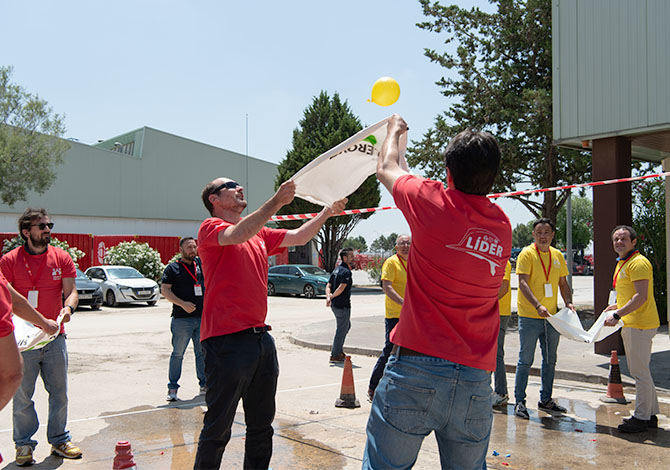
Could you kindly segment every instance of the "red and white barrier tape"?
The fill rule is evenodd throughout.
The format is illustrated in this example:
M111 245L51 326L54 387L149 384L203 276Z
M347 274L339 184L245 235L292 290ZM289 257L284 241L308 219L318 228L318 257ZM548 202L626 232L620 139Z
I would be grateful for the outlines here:
M670 172L666 172L640 176L599 181L593 182L546 188L525 190L519 191L490 194L486 196L493 199L501 197L506 197L563 190L568 189L591 187L643 180L645 179L663 177L670 177ZM318 215L318 213L309 213L307 214L281 215L272 216L271 220L276 221L299 220L310 219ZM398 208L395 206L386 206L382 207L346 210L337 215L348 215L368 213L394 209Z

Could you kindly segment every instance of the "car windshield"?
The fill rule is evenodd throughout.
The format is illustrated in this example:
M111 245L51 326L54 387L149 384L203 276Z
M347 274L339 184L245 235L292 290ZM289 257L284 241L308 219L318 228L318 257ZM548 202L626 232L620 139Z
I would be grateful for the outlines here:
M107 269L108 277L115 279L132 279L143 278L144 276L139 272L135 269L130 267L125 267L123 268L113 268Z
M300 269L306 274L321 276L328 276L328 273L324 270L318 267L314 266L301 266Z
M84 279L88 280L89 279L81 270L77 269L76 270L76 278L79 279Z

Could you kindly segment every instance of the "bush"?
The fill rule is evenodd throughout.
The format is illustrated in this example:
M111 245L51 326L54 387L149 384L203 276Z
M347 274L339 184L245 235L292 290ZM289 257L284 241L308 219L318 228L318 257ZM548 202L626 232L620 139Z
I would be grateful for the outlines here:
M168 262L168 264L175 262L181 259L181 254L182 253L178 252L173 255L173 256Z
M67 242L58 240L57 238L51 238L50 245L60 248L67 252L74 262L76 268L79 268L77 261L86 255L84 252L76 247L70 247ZM7 253L17 247L24 245L24 241L19 235L11 239L4 240L2 251L3 254Z
M381 256L370 256L367 262L367 267L365 268L367 272L369 277L375 284L379 284L381 282L382 268L383 264L386 259Z
M105 264L129 266L135 268L146 277L154 280L158 282L162 275L165 266L162 264L159 252L150 247L147 243L137 243L135 240L130 242L122 242L115 246L108 249L104 259Z

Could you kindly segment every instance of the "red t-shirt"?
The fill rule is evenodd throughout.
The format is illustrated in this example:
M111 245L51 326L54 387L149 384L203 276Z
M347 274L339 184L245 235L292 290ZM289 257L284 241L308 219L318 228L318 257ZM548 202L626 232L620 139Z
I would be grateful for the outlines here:
M4 337L12 333L14 329L12 319L12 306L11 295L7 286L7 281L0 272L0 337Z
M24 247L19 247L9 252L0 259L0 267L4 276L20 294L27 298L31 290L39 291L37 310L46 318L56 320L63 306L62 297L63 287L62 278L76 278L76 269L70 256L60 248L49 245L44 253L37 255L32 255L27 252ZM61 333L65 332L62 324Z
M499 316L497 296L511 250L511 228L509 220L500 207L483 196L470 195L454 189L445 190L443 183L408 175L397 179L393 188L394 200L405 216L412 233L412 246L409 254L408 280L400 319L391 336L393 343L413 350L468 366L489 371L495 370Z
M201 324L201 339L233 333L253 327L264 326L267 312L267 303L268 257L283 251L280 245L284 239L287 230L271 229L264 226L260 232L242 244L223 246L218 245L218 233L235 224L213 217L207 219L201 224L198 234L198 252L201 259L205 283L204 303Z

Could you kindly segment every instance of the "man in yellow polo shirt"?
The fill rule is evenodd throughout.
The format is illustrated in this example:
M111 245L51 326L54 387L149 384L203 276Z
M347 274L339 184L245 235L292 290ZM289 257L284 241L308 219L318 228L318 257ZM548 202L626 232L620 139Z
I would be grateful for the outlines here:
M385 344L372 373L369 384L368 399L372 400L376 388L382 376L393 346L390 340L390 333L398 322L403 302L407 280L407 265L411 242L410 235L399 235L396 240L396 254L387 259L382 266L382 285L385 295Z
M536 345L539 338L542 355L540 400L537 405L539 409L549 412L565 413L566 409L555 402L552 398L553 382L560 334L544 319L556 313L559 289L566 307L573 310L572 293L566 279L568 271L562 252L550 246L556 231L551 219L542 218L534 222L533 233L534 244L523 248L517 259L516 272L519 278L518 312L519 320L520 349L515 380L515 415L528 420L529 416L526 406L526 390L530 368L533 363Z
M505 269L503 280L498 294L499 304L500 324L499 329L496 368L494 376L494 384L493 407L503 406L507 404L509 400L504 359L504 344L507 326L511 315L511 264L508 259Z
M619 255L613 278L613 292L610 297L609 305L605 310L609 314L604 325L613 326L621 319L624 325L621 331L629 371L635 380L636 388L635 410L632 417L624 420L617 428L623 432L639 432L658 427L657 413L659 413L659 405L654 383L649 366L651 355L652 340L660 324L653 291L653 272L651 263L634 248L638 239L635 231L631 226L619 225L612 232L613 250Z

